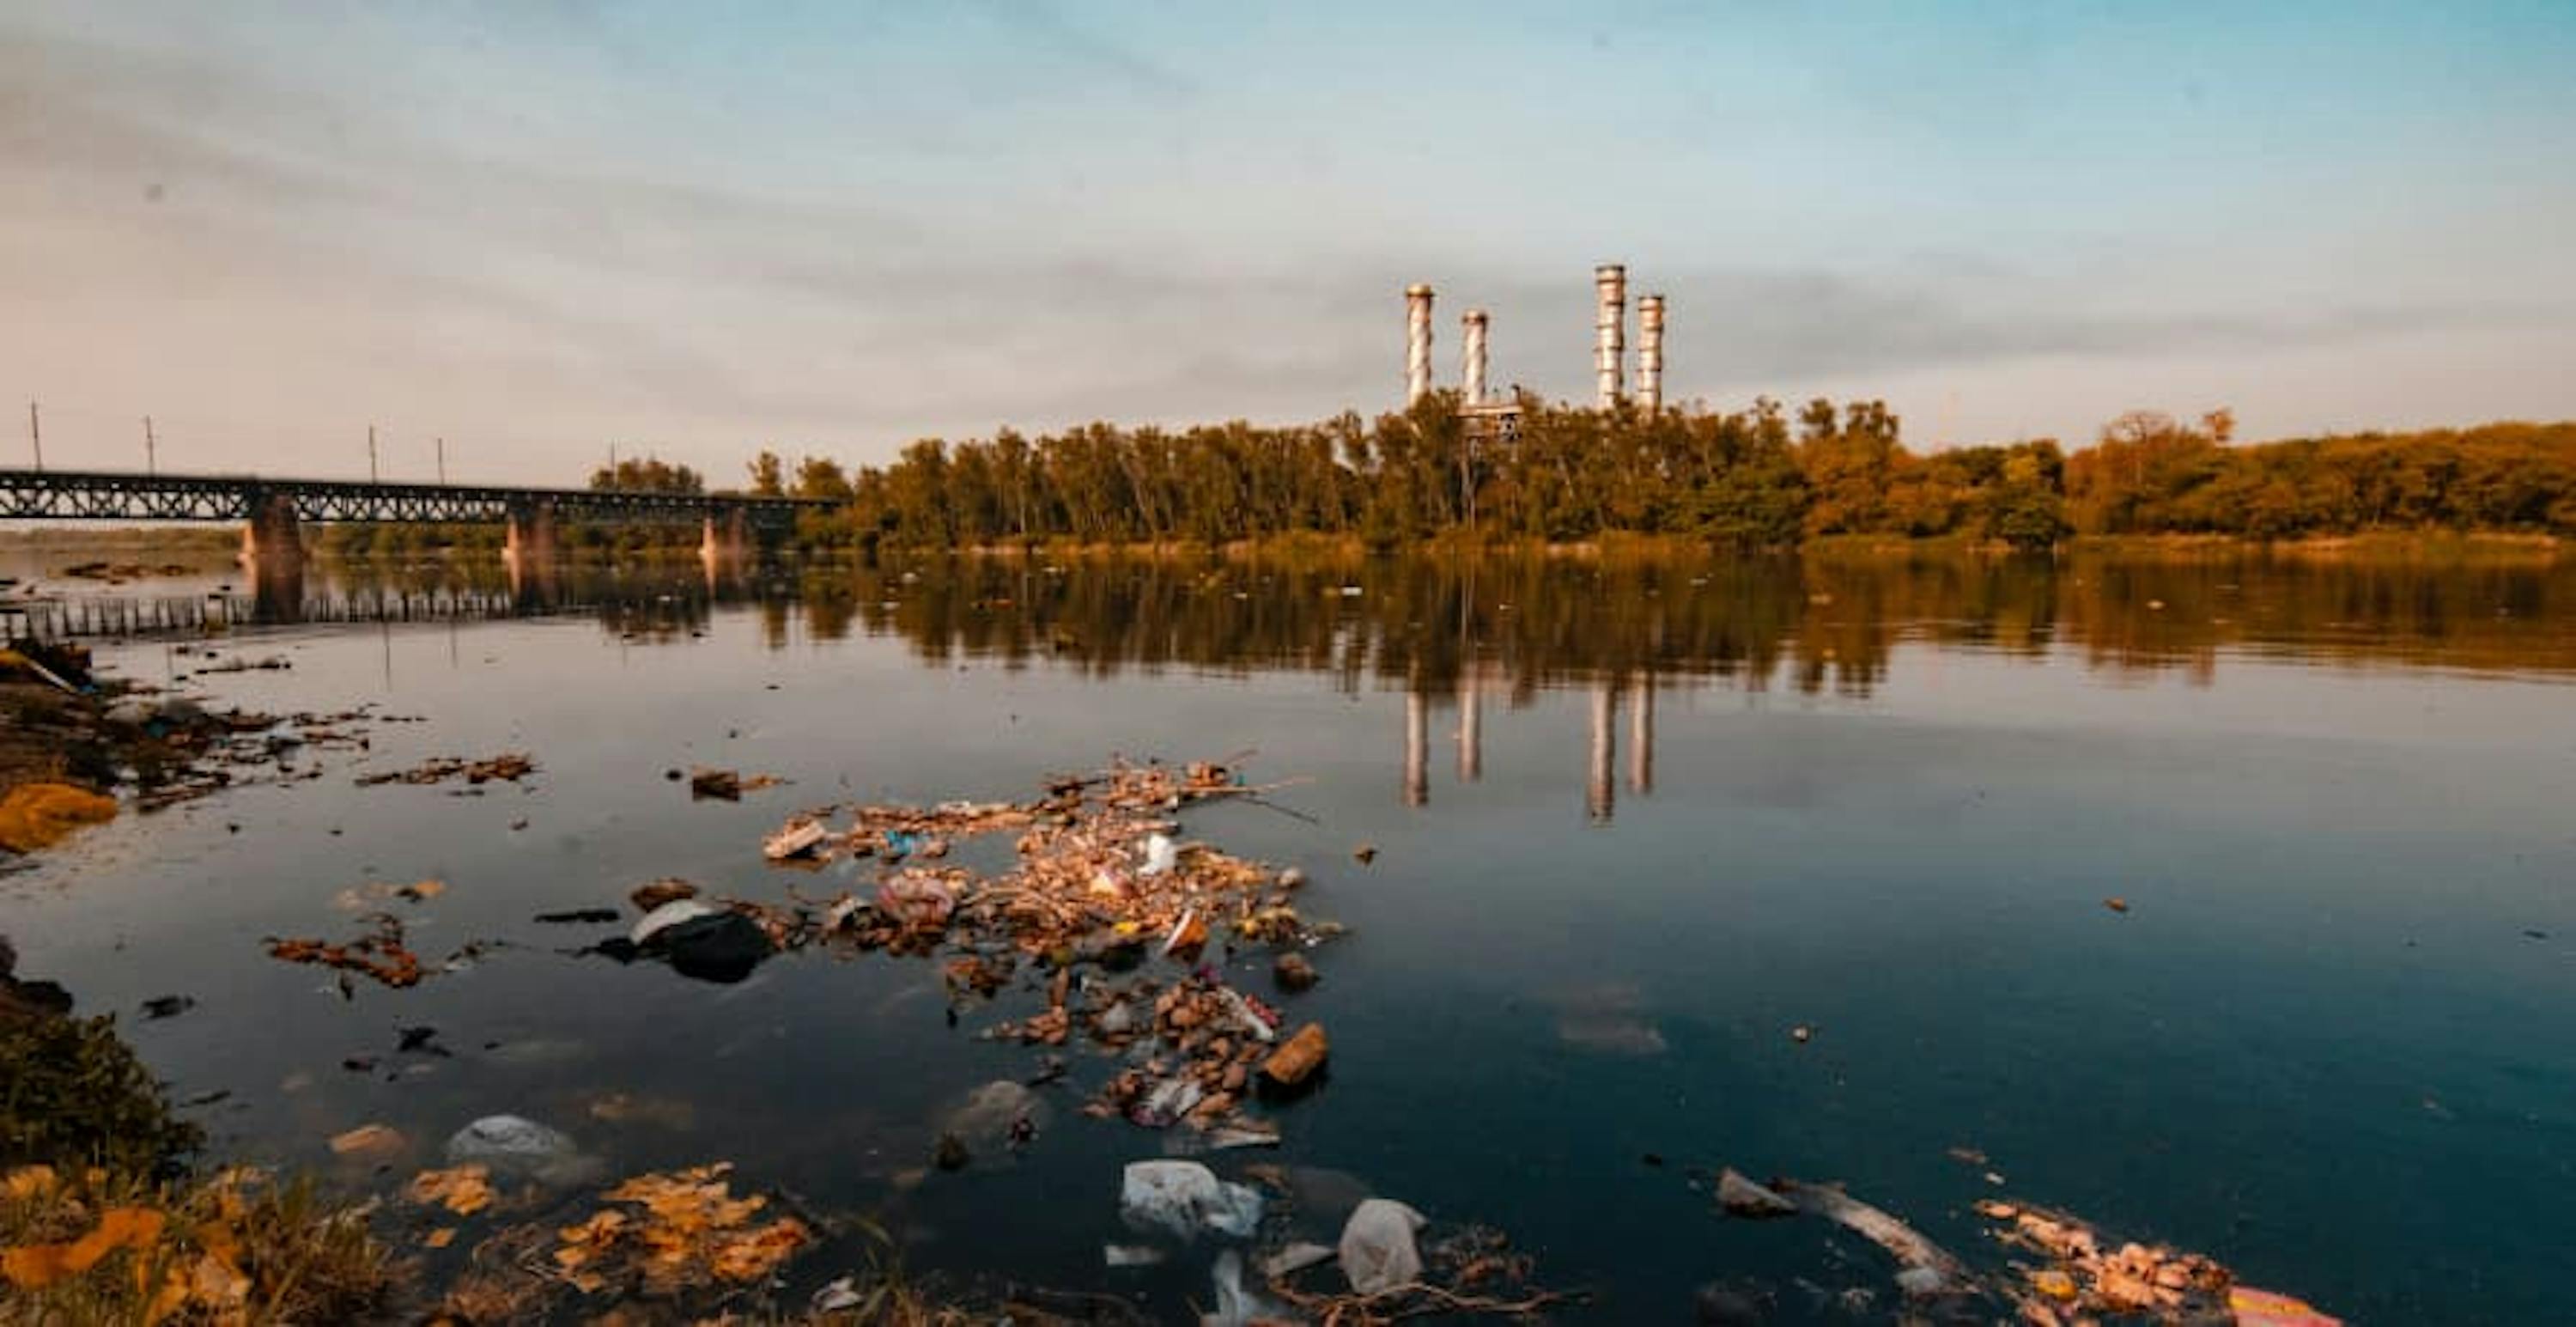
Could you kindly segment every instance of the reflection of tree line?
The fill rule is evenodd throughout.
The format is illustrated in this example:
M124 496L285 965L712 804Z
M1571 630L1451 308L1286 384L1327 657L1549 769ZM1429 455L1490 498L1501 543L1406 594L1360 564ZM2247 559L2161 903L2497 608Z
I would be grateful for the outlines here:
M959 558L872 566L820 562L740 580L658 565L579 564L537 583L476 561L336 562L302 602L306 621L418 620L580 612L625 640L680 640L702 632L722 605L753 604L767 645L782 648L800 628L812 640L898 634L924 659L1048 660L1105 678L1131 668L1280 669L1331 673L1347 689L1378 681L1448 700L1474 675L1516 702L1549 687L1600 677L1722 677L1748 686L1864 695L1885 679L1892 647L1907 638L2032 657L2058 647L2096 667L2209 671L2229 649L2346 663L2395 662L2486 670L2576 671L2576 560L2336 561L2235 554L2186 560L2087 553L2063 559L1984 557L1919 550L1910 553L1619 562L1546 557L1390 558L1334 563L1075 561L1056 568L1030 560Z
M2062 645L2098 667L2210 669L2221 650L2269 650L2348 663L2386 661L2485 670L2576 671L2576 563L2541 560L2439 564L2269 560L2257 556L2146 561L2099 554L2060 560L1942 555L1768 558L1616 565L1559 558L1380 559L1335 566L1105 562L1053 566L1009 560L932 560L900 567L809 566L797 581L807 632L831 640L856 630L903 636L923 659L1053 660L1095 675L1178 667L1326 671L1353 689L1372 678L1447 699L1481 666L1516 699L1582 678L1637 675L1735 678L1756 690L1781 679L1799 691L1864 694L1885 679L1892 646L1909 638L2032 657Z

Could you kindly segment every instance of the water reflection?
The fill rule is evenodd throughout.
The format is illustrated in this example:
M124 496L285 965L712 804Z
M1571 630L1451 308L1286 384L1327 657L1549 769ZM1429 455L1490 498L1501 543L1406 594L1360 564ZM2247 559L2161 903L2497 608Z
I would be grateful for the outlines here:
M986 658L1016 669L1040 660L1105 678L1134 668L1328 673L1349 690L1373 684L1457 708L1457 774L1478 779L1487 700L1518 706L1542 688L1595 687L1594 803L1608 805L1619 709L1629 712L1627 785L1640 794L1653 787L1653 694L1659 685L1719 679L1747 689L1864 697L1886 682L1894 648L1907 640L2124 672L2179 671L2204 684L2231 652L2358 666L2384 664L2526 674L2576 673L2576 561L2542 553L2441 562L2256 556L2015 558L1909 555L1607 563L1571 558L1387 559L1315 565L1254 562L952 560L881 566L815 562L783 568L729 564L327 563L251 586L49 586L57 595L22 600L37 635L141 634L261 625L431 621L579 613L634 641L689 639L723 608L751 607L771 648L865 634L901 637L927 663ZM1408 802L1427 799L1431 704L1407 707L1403 788Z

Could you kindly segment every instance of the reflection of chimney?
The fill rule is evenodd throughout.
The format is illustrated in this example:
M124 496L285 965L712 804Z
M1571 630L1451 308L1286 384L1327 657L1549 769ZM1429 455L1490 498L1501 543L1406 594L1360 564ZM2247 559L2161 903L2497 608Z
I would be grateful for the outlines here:
M1614 806L1614 767L1615 747L1614 727L1616 700L1611 683L1605 678L1596 684L1591 697L1590 740L1586 806L1593 822L1606 824L1612 817Z
M1473 406L1484 403L1486 388L1488 314L1482 310L1469 310L1462 318L1462 399L1464 405Z
M1631 681L1628 783L1631 791L1642 795L1651 793L1653 788L1654 736L1654 689L1649 677L1641 675Z
M1606 264L1596 267L1596 342L1597 408L1611 410L1622 396L1622 363L1624 354L1625 300L1626 282L1624 265Z
M1413 284L1406 289L1408 312L1407 406L1418 403L1432 392L1432 330L1433 290L1428 284Z
M1651 414L1659 411L1662 401L1665 299L1660 293L1642 296L1638 303L1639 325L1639 354L1636 386L1638 403L1644 412Z
M1418 689L1409 689L1406 698L1406 717L1403 804L1409 807L1424 806L1428 799L1427 759L1428 705L1426 696Z
M1481 698L1479 681L1472 667L1462 679L1459 695L1460 708L1457 759L1458 778L1463 784L1479 781L1481 774Z

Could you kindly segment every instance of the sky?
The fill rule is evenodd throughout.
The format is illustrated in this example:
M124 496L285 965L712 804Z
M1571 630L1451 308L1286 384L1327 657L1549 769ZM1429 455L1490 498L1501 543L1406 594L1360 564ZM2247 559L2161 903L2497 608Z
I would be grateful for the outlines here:
M1886 399L1916 448L2048 436L2080 444L2121 411L2233 409L2246 438L2576 414L2576 3L1998 2L1191 5L1043 0L715 5L594 0L0 0L0 399L38 402L49 466L139 469L150 414L162 469L364 476L370 424L387 477L429 478L438 438L455 479L577 483L611 448L683 461L729 483L758 447L881 463L911 439L1120 422L1303 421L1400 404L1406 283L1436 287L1439 381L1455 384L1458 313L1491 310L1494 383L1588 400L1593 265L1624 261L1634 290L1668 296L1667 397L1738 410L1758 396ZM27 463L28 439L0 411L0 466Z

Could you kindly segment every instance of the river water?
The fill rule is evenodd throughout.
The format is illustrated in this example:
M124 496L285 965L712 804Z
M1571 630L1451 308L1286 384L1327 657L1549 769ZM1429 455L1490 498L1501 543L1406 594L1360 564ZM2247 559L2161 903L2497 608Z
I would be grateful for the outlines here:
M1770 1293L1778 1321L1849 1320L1833 1292L1888 1284L1874 1250L1808 1222L1750 1224L1714 1216L1693 1166L1831 1180L1990 1264L1970 1202L1998 1194L2078 1212L2121 1237L2176 1243L2360 1323L2576 1321L2563 1215L2576 1138L2576 564L2528 558L2428 563L2207 557L2055 563L1911 557L1617 566L1570 560L1479 563L803 566L735 586L631 571L511 594L496 570L317 571L276 618L405 618L231 626L210 658L284 658L290 669L206 674L194 639L101 642L109 669L269 712L378 706L371 751L291 754L326 774L124 819L0 886L0 930L93 1011L119 1011L135 1045L211 1129L223 1154L310 1168L354 1189L390 1188L468 1119L505 1110L560 1126L622 1173L720 1159L823 1210L874 1212L918 1275L1026 1281L1137 1297L1173 1321L1208 1301L1205 1248L1152 1271L1105 1270L1123 1162L1164 1152L1165 1136L1076 1110L1103 1064L1081 1058L1034 1145L924 1179L942 1109L984 1081L1027 1075L1032 1056L974 1034L1037 1005L1025 992L950 1019L935 962L793 953L728 986L571 954L593 930L535 925L535 912L611 905L656 876L768 901L853 884L766 869L757 843L793 809L827 802L1033 796L1042 774L1133 757L1238 758L1279 802L1193 811L1188 833L1311 876L1301 907L1350 926L1291 1010L1332 1030L1330 1085L1279 1112L1283 1147L1214 1158L1331 1170L1447 1222L1504 1229L1551 1286L1593 1289L1589 1321L1687 1322L1694 1287L1717 1280ZM449 890L405 912L425 954L488 938L511 945L413 990L336 993L322 970L269 961L262 937L348 933L340 890L431 877ZM524 787L355 787L355 773L524 749L543 767ZM714 764L791 781L735 803L692 800L666 769ZM401 1130L414 1150L377 1168L333 1158L323 1140L365 1122ZM203 607L214 577L70 592ZM842 1239L797 1263L793 1297L858 1263L864 1244ZM451 1054L396 1053L398 1029L421 1025ZM199 1002L171 1020L134 1013L165 993Z

